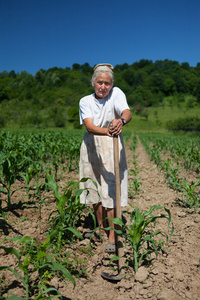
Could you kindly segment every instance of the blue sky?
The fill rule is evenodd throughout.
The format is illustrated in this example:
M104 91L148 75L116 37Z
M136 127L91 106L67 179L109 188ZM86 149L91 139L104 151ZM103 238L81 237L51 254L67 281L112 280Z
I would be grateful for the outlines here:
M83 64L87 62L92 66L98 63L107 62L114 65L126 63L131 64L142 59L148 59L153 61L166 59L178 61L179 63L186 62L195 67L200 60L200 0L69 0L0 0L0 72L13 70L17 72L26 71L34 75L40 69L48 69L56 66L61 68L70 67L75 63Z

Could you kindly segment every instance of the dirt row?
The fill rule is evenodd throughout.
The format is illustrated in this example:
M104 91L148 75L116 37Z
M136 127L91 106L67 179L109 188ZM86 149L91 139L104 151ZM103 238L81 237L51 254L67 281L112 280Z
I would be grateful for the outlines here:
M143 211L149 210L152 205L160 205L170 209L172 220L174 227L174 233L170 241L165 246L165 251L159 254L156 260L153 255L153 260L151 265L142 265L136 274L131 267L125 271L126 275L121 281L113 283L102 278L101 273L103 271L116 274L117 270L113 270L109 263L111 255L104 252L107 241L106 237L102 242L93 237L91 245L89 239L85 239L65 250L74 252L83 262L82 265L86 271L87 277L77 278L75 289L70 282L68 286L56 277L51 279L50 284L58 289L65 300L102 299L113 299L117 300L126 299L158 299L162 300L173 299L200 299L200 224L200 214L190 212L185 208L178 205L176 192L168 188L163 174L159 172L155 164L151 162L140 141L134 153L130 149L127 143L126 150L127 160L129 172L129 181L132 180L131 169L134 169L133 160L133 154L137 157L137 167L139 170L138 176L141 183L140 190L136 196L129 193L129 205L126 209L129 211L138 208ZM8 214L6 221L1 217L0 224L0 242L5 236L12 237L19 235L27 235L42 240L46 238L45 232L48 225L48 218L49 214L55 206L55 202L53 198L48 198L49 206L42 206L40 214L37 208L23 207L19 207L13 212ZM22 283L13 275L8 271L3 271L0 276L0 292L4 297L12 294L23 297L25 295ZM0 265L8 265L13 268L17 268L16 260L10 255L5 255L4 251L0 249ZM15 196L14 201L18 202L25 197L25 192L19 191ZM90 245L92 246L91 255L81 252L82 247L89 249ZM158 224L163 230L167 231L167 224L164 220ZM68 178L78 179L78 174L74 173L69 174ZM82 233L87 229L83 223L79 229ZM66 178L59 182L61 186L66 184ZM131 249L125 250L125 253Z

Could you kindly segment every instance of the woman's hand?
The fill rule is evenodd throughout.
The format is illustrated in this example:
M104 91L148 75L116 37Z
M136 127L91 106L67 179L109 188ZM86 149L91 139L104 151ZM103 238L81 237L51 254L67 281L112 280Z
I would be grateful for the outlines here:
M106 128L106 135L110 137L112 137L112 134L110 132L110 127L108 128Z
M122 132L123 123L121 119L113 119L109 127L109 132L111 136L118 135Z

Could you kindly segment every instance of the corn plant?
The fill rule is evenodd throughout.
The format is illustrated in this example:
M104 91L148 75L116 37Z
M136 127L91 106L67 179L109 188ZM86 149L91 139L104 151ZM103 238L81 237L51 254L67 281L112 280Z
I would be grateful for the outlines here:
M138 144L138 139L136 135L135 134L132 138L132 143L130 147L130 150L134 151L136 148Z
M42 162L34 162L34 166L35 178L35 191L34 195L36 198L40 197L41 191L42 186L43 188L44 182L40 182L40 177L43 170Z
M158 166L161 162L161 154L158 146L157 145L153 145L152 149L151 150L151 157L155 162Z
M190 208L194 207L196 211L200 204L200 190L198 191L196 191L196 187L200 185L200 180L199 178L196 182L192 182L190 185L185 179L183 179L183 183L182 187L184 191L183 194L185 196L186 200L184 203L185 205L190 207Z
M27 197L29 200L30 196L30 191L32 188L30 185L30 183L33 178L35 174L34 166L32 165L31 165L27 168L26 172L21 172L20 175L24 180L26 185L25 189L27 190Z
M8 156L4 154L0 156L0 164L1 168L0 173L0 184L2 184L2 187L0 187L0 192L4 193L3 194L7 195L7 206L9 210L11 207L11 197L18 189L11 191L11 187L16 181L17 176L18 176L17 166L16 157L15 153L10 152Z
M174 168L174 166L171 159L168 158L168 159L162 162L161 164L161 168L164 172L165 170L165 175L164 175L167 180L168 185L173 189L177 191L182 191L182 178L180 177L180 173L179 162Z
M64 239L69 242L73 240L74 236L73 235L73 231L76 227L77 222L84 216L83 210L85 209L89 210L92 216L94 221L95 221L94 215L90 209L85 205L81 204L79 198L83 190L81 189L77 189L79 182L70 181L65 189L63 194L59 193L59 188L55 179L53 176L47 176L48 180L48 184L50 188L54 191L54 195L56 199L56 211L53 211L49 216L49 221L52 225L52 229L58 230L58 235L53 238L52 242L56 243L58 249L60 249ZM80 182L88 180L88 178L83 178ZM96 188L97 188L96 182L93 182ZM71 232L68 229L70 228Z
M134 170L138 172L139 172L139 169L137 167L137 155L133 155L133 160Z
M170 176L166 179L168 179L168 182L170 186L171 187L175 190L177 191L181 191L182 190L181 185L180 170L178 162L177 164L174 168L173 164L171 164L170 169Z
M56 262L54 255L47 253L50 246L50 241L53 236L57 235L58 231L54 231L53 230L42 245L37 239L26 236L22 237L17 237L10 239L6 239L12 241L17 241L17 244L22 244L23 246L22 255L15 247L10 247L0 246L7 254L13 254L17 258L18 262L18 266L22 273L14 269L7 266L1 266L0 271L4 270L8 270L12 272L16 276L21 279L25 289L26 293L26 299L30 299L30 298L37 290L38 294L34 299L48 299L55 298L55 296L49 296L52 292L57 294L57 298L61 296L59 292L54 288L49 288L45 285L43 280L43 276L46 270L50 270L55 273L60 272L62 276L71 281L75 287L75 281L69 271L60 264ZM36 286L32 285L32 275L36 272L39 276L39 284ZM73 231L80 238L80 233ZM48 293L48 297L44 296Z
M153 147L157 147L165 153L170 152L173 158L177 160L182 162L184 166L190 169L194 169L197 173L199 173L200 165L200 150L199 152L200 144L200 140L198 136L194 137L183 135L178 136L178 135L151 134L150 134L140 134L140 137L148 152L151 156L152 149L150 149L150 144L154 143Z
M143 184L140 182L140 178L136 178L129 181L129 197L132 198L138 194L140 190L140 186Z
M131 212L126 212L124 213L130 215L130 224L127 225L123 223L122 219L118 218L111 219L114 224L121 226L121 229L115 230L117 234L124 236L126 246L127 242L131 247L132 251L132 256L127 260L134 264L134 269L136 273L141 262L151 257L151 253L155 253L157 257L159 251L163 249L163 242L161 239L158 241L154 238L160 235L165 236L168 242L168 236L164 231L156 230L155 231L155 227L157 219L164 218L168 220L168 228L171 222L171 215L170 211L166 208L159 206L153 205L148 212L141 213L139 209L135 209ZM167 214L153 215L152 212L160 209L164 209ZM173 233L173 225L170 236L170 238ZM116 259L115 256L112 260Z
M134 178L129 180L129 197L133 198L133 194L137 195L139 193L140 189L140 186L143 184L140 182L140 178L137 177L138 174L140 170L138 169L137 164L137 156L135 155L133 155L133 162L134 168L129 170L130 175L134 177Z

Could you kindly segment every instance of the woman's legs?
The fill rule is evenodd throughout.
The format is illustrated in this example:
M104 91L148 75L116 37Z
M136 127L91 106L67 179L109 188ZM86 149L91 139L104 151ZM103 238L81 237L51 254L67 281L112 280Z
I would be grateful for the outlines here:
M105 231L103 230L102 230L105 226L106 228L105 221L105 216L106 218L105 212L105 208L103 207L101 202L97 204L94 204L93 206L94 210L97 220L98 224L101 228L101 233L102 235L106 235Z
M115 243L115 233L114 229L110 229L109 234L109 242L113 243L114 241ZM115 210L114 208L112 209L107 209L107 217L110 218L114 218L115 216ZM112 227L115 228L114 226L115 226L113 222L112 221L108 219L109 227L113 226Z
M105 220L106 215L105 210L104 206L103 208L101 201L100 203L93 205L95 214L96 215L98 224L102 229L106 227ZM113 208L114 209L107 208L107 217L110 218L114 218L115 216L115 209ZM113 243L114 241L115 243L115 233L114 229L112 229L109 232L109 242ZM109 227L113 227L114 228L115 225L114 224L111 220L108 219L108 221ZM106 235L107 234L103 231L102 230L102 235Z

